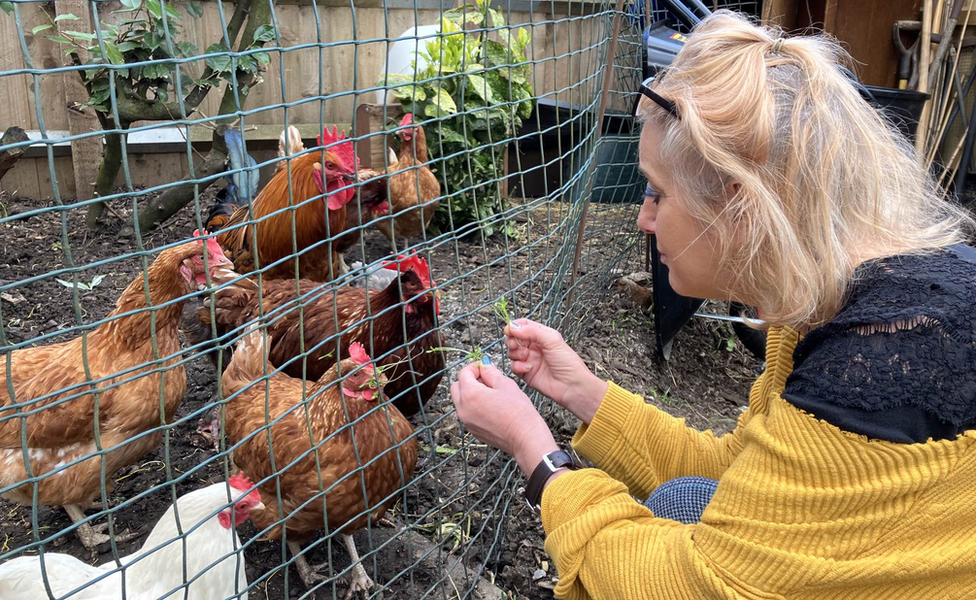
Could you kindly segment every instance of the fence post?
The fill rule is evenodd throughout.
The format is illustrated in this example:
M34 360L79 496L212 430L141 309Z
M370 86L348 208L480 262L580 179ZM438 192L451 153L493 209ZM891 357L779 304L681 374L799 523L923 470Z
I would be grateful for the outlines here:
M594 149L597 149L602 133L603 124L608 100L609 90L614 68L614 63L622 16L623 0L617 0L614 15L612 35L608 47L600 100L598 107L596 130L594 134ZM579 266L588 212L591 199L595 176L590 176L587 180L584 203L577 236L570 282L570 288L567 299L566 307L567 313L572 305L575 293L575 286L579 271Z

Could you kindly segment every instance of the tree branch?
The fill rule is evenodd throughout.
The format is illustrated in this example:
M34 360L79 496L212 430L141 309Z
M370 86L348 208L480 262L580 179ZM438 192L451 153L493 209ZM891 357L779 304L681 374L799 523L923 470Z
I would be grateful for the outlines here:
M26 148L22 146L21 147L13 148L0 152L0 178L13 167L16 162L24 153ZM17 143L25 142L29 139L24 130L16 126L12 126L5 131L0 141L0 146L11 145Z
M236 119L235 113L244 106L249 89L256 84L256 75L250 72L238 72L236 94L235 88L229 81L226 85L217 114L227 116L217 121L212 138L212 147L202 165L194 167L191 177L197 179L212 176L225 170L228 159L228 151L223 136L227 129ZM185 183L169 189L143 208L138 214L140 229L147 230L166 220L193 200L195 184ZM228 33L235 41L246 16L247 22L238 46L238 52L252 46L254 34L260 26L271 22L271 6L275 0L241 0L228 27ZM196 186L202 193L213 181Z
M229 48L233 48L239 34L242 26L250 11L252 0L240 0L235 7L235 11L227 27L229 40ZM209 86L196 86L187 96L184 102L188 108L191 104L195 109L203 100L209 91ZM204 71L201 79L208 80L212 79L215 73L211 67L207 66Z

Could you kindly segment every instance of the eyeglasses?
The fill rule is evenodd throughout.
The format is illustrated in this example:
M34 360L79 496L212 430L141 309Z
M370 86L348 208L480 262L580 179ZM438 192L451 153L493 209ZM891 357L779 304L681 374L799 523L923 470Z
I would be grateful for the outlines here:
M652 76L643 81L638 89L640 93L654 102L658 105L666 110L675 118L680 119L677 107L672 101L668 100L656 92L650 87L657 76ZM640 102L636 102L634 109L635 117Z

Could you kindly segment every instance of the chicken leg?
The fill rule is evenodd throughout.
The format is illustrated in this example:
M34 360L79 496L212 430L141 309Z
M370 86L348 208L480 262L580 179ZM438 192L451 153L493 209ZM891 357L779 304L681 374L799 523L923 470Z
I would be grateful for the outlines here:
M350 556L351 561L354 565L352 571L352 580L345 596L345 600L349 600L352 596L358 592L362 592L366 597L375 584L372 579L368 576L363 566L352 535L339 534L343 541Z
M84 546L91 550L96 549L98 545L110 541L111 536L101 533L108 527L108 523L104 523L94 526L87 523L81 523L76 531L77 536ZM78 523L86 518L83 510L77 505L65 505L64 508L69 517L74 523ZM129 541L139 536L139 532L131 532L127 531L116 535L115 539L117 543L121 543Z
M287 542L287 546L295 558L295 565L301 580L307 589L311 589L318 582L324 581L329 578L319 572L328 566L327 563L313 567L309 565L305 558L301 553L301 546L296 542Z

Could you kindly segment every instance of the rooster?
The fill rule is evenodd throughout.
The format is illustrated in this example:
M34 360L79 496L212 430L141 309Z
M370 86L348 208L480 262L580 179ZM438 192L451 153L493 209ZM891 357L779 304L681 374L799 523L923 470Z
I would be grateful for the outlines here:
M60 597L78 588L85 587L70 596L71 600L119 600L123 598L122 571L125 579L125 597L132 599L174 597L206 600L232 598L248 599L245 560L235 528L264 507L259 493L245 476L238 475L225 482L214 484L185 494L169 507L153 528L140 550L129 556L95 567L66 554L45 552L43 557L44 569L54 597ZM21 556L0 565L0 597L4 600L35 600L48 597L41 569L42 558L36 556Z
M320 146L335 144L322 151L314 151L290 159L290 169L279 169L250 205L238 206L226 199L217 203L211 211L206 227L211 230L220 230L217 239L226 255L232 260L237 271L243 273L253 272L259 264L263 267L277 263L264 272L264 278L286 278L294 276L295 266L293 260L281 260L294 255L293 238L298 250L299 276L326 282L341 274L339 255L332 248L333 242L323 243L341 234L346 225L346 205L357 196L350 183L355 181L356 162L351 141L345 141L345 132L331 131L326 128L318 139ZM256 252L252 246L254 234L257 238ZM324 193L324 205L317 200ZM295 222L292 230L292 212Z
M223 392L230 398L224 407L227 437L235 446L232 459L237 467L259 479L270 478L258 488L267 509L251 516L259 530L270 529L265 539L281 539L284 529L302 581L309 587L326 578L306 562L299 546L327 522L329 531L339 532L354 565L347 598L357 592L368 592L374 585L362 565L351 533L381 518L396 499L396 493L410 482L417 459L418 447L411 425L395 407L378 405L379 392L388 379L374 367L361 344L350 344L347 358L332 366L315 382L310 384L277 371L263 380L273 369L267 362L265 333L256 329L243 337L222 377Z
M103 468L107 477L151 452L161 440L161 431L147 432L171 422L186 389L186 373L179 361L178 323L184 298L206 282L207 273L230 264L212 238L205 243L200 239L161 251L146 272L150 297L148 305L142 273L129 284L104 322L85 336L57 344L13 350L1 372L9 385L0 386L0 488L11 486L3 495L14 502L31 505L35 486L25 482L31 475L41 479L35 484L38 504L63 506L75 524L85 519L84 509L98 505L93 501L100 494ZM95 528L83 522L76 532L84 545L91 549L110 539ZM24 456L30 457L29 472ZM29 447L22 448L23 438Z
M390 383L384 389L402 414L412 416L433 396L443 375L444 359L441 352L433 350L439 347L434 315L439 312L439 294L431 277L427 261L415 254L385 263L385 270L399 271L400 275L380 291L355 287L343 287L333 292L321 290L315 282L300 279L297 292L294 281L269 281L263 283L260 296L255 280L240 277L232 271L222 270L215 273L213 302L217 335L224 335L267 314L271 362L292 377L317 380L339 360L347 357L346 350L351 343L358 342L370 348L375 356L382 357L381 365L390 365ZM197 312L198 330L209 333L211 329L210 299ZM306 361L301 359L303 343L308 353ZM303 305L301 313L296 307L299 297Z
M422 126L414 124L412 114L407 114L402 119L398 133L401 139L401 146L395 165L389 169L390 176L388 199L389 208L385 212L376 207L373 225L389 239L396 253L398 244L401 248L410 247L409 238L423 237L438 207L441 194L440 184L428 165L428 152L425 133ZM383 217L389 213L392 217Z
M339 269L337 274L345 274L349 269L344 260L344 254L360 240L362 227L379 216L388 212L387 191L384 181L375 178L382 177L382 173L371 169L360 168L358 159L355 160L357 181L367 182L353 190L353 197L346 206L346 218L342 229L345 233L337 238L333 243L333 250L339 254ZM289 126L280 136L278 156L282 158L303 152L305 148L299 130L293 126ZM287 161L281 160L276 165L276 172L284 169ZM390 159L394 165L397 158L395 154Z

